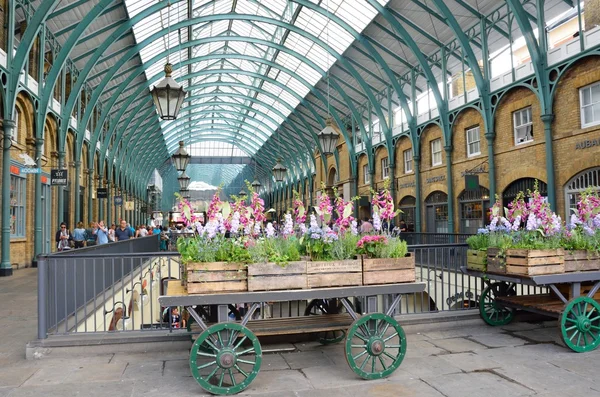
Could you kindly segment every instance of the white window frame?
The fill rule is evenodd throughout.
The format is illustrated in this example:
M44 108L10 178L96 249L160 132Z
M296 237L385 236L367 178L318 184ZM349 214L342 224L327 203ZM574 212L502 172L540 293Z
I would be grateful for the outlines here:
M382 173L382 179L386 179L389 178L389 158L387 157L381 159Z
M588 107L592 107L592 110L596 106L600 109L600 98L598 102L593 102L591 90L596 87L600 87L600 82L596 82L586 86L579 89L580 103L580 110L581 128L585 128L593 126L600 124L600 116L596 119L590 122L586 123L584 116L584 109ZM590 90L590 97L591 103L584 105L583 96L586 90ZM600 110L597 112L600 114Z
M370 178L370 174L368 169L368 165L363 165L363 172L364 176L363 181L364 179L364 184L366 184L370 183L371 179Z
M513 119L514 139L515 145L519 145L529 143L534 141L533 134L532 106L526 107L513 112ZM531 139L524 140L520 141L518 137L518 132L521 128L531 127ZM521 124L517 124L517 116L524 113L529 113L529 121ZM521 118L522 121L522 115Z
M473 157L481 154L480 126L476 126L471 128L470 128L465 131L466 136L467 154L468 157ZM476 140L470 141L469 134L474 131L476 131ZM477 143L478 148L478 152L471 152L471 145Z
M442 155L442 151L441 138L437 138L437 139L432 140L430 144L431 146L431 165L433 166L437 166L442 165L443 161ZM439 150L435 150L434 145L439 144ZM435 162L435 158L439 153L439 161Z
M10 234L10 238L22 238L26 237L26 178L18 175L10 174L10 180L11 195L10 210L11 223ZM15 188L13 193L13 177L15 182L14 184Z
M408 174L413 172L413 166L412 168L413 160L412 149L408 149L408 150L403 151L404 169L404 174Z

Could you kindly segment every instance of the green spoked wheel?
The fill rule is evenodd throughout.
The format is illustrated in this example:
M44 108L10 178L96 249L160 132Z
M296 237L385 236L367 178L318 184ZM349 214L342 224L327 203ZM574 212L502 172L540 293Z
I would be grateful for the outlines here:
M334 330L336 331L331 331L321 332L319 335L319 343L326 345L338 343L342 341L345 337L346 336L346 332L342 330Z
M506 307L497 303L496 298L502 296L511 296L516 295L515 286L504 282L495 282L486 287L481 294L479 301L479 310L482 318L488 325L497 326L506 325L512 321L514 317L514 309Z
M563 340L568 347L576 352L588 352L597 348L600 343L600 304L593 299L585 296L581 296L570 300L562 314L560 320L560 329Z
M262 352L260 344L257 338L248 328L236 323L220 323L210 327L200 335L193 345L190 355L190 366L192 374L201 387L211 393L219 395L230 395L238 393L248 387L260 370L262 359Z
M406 353L407 344L405 334L399 323L393 318L382 313L370 313L353 322L346 337L345 353L347 361L350 367L356 374L365 379L378 379L386 377L393 373L400 365Z

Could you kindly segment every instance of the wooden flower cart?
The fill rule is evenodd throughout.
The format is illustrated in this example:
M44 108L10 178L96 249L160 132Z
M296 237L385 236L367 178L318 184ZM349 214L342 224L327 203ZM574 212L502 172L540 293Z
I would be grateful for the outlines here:
M192 345L189 362L192 374L201 387L214 394L227 395L239 393L250 385L260 371L262 359L262 351L258 336L281 335L347 330L345 338L345 356L350 368L363 379L377 379L389 376L400 366L406 352L407 342L403 329L391 315L399 304L402 294L424 292L425 283L411 283L272 291L198 294L189 295L178 281L170 281L165 295L158 298L163 307L184 306L203 331ZM283 318L249 321L262 302L277 302L297 300L330 299L339 298L347 312L342 314L289 318ZM192 307L196 306L237 304L242 302L253 303L240 322L223 322L208 326ZM380 294L398 294L386 313L371 313L364 315L357 314L348 297L369 296Z
M576 352L587 352L596 349L600 343L600 297L596 295L600 287L600 271L578 272L556 274L534 275L505 274L485 273L468 269L463 267L463 273L477 277L481 277L487 286L482 292L479 299L479 309L482 319L488 324L494 326L506 325L511 322L517 309L549 316L557 318L560 334L566 346ZM517 295L516 288L517 284L549 288L548 293L539 295Z

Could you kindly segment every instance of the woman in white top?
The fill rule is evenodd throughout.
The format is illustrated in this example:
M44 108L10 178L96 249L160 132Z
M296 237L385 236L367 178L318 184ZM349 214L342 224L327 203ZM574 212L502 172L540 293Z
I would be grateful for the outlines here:
M146 237L148 234L148 232L145 226L140 226L138 236L141 237Z

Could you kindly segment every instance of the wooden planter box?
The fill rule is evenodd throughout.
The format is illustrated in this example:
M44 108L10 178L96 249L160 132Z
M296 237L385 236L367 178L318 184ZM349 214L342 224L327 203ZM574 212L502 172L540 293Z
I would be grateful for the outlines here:
M500 249L496 248L487 248L487 272L491 273L495 273L502 274L506 273L506 260L505 256L500 253Z
M312 261L306 262L307 284L307 288L320 288L346 286L358 286L362 285L362 263L360 259L355 260L333 261Z
M487 268L487 251L476 250L468 249L467 252L467 269L486 272Z
M578 250L574 251L565 251L565 272L589 271L600 270L600 257L597 253L584 250Z
M532 276L537 275L564 273L565 269L564 260L565 258L564 249L534 250L508 249L506 253L506 272L510 274L516 274Z
M228 292L248 292L247 273L247 268L245 264L222 262L208 262L206 263L187 263L187 288L188 294L196 294Z
M289 262L283 267L275 263L253 264L248 265L248 291L263 291L276 290L299 289L307 289L306 261L299 261L297 262Z
M388 284L414 282L416 278L415 267L415 258L409 253L407 257L401 258L390 258L382 259L366 258L364 255L362 259L363 273L363 285L384 284Z

